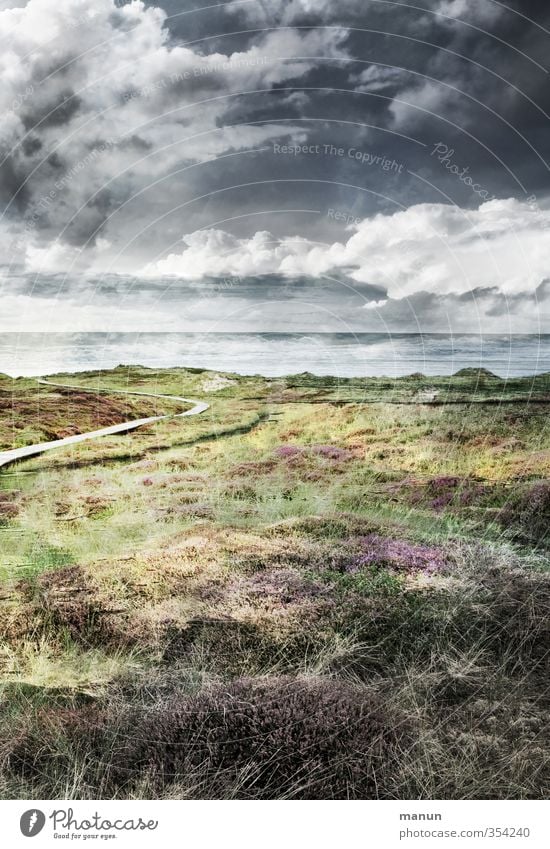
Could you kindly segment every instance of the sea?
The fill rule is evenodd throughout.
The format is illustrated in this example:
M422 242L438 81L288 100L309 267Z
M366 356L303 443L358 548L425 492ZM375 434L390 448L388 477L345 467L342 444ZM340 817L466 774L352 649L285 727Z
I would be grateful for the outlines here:
M64 372L109 369L121 364L141 365L153 368L192 367L249 375L279 376L304 372L339 377L402 376L414 373L429 375L450 375L463 368L484 368L502 377L529 376L550 371L550 334L500 335L496 334L378 333L227 333L0 333L0 372L13 376L36 376Z

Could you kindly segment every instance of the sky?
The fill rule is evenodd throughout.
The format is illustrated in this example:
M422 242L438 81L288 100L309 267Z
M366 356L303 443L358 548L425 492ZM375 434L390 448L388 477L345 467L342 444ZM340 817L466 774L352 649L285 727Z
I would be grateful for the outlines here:
M293 332L336 331L550 333L550 8L546 0L233 0L161 0L160 4L118 0L0 0L0 248L0 331L124 332L231 331Z

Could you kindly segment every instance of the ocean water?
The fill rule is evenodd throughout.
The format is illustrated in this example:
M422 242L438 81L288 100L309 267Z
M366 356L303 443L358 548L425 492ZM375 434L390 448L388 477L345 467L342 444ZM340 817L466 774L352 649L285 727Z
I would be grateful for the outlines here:
M331 333L254 334L248 333L126 333L114 334L92 333L77 334L59 333L0 333L0 371L16 377L112 368L119 364L138 364L150 367L199 367L248 375L278 376L306 371L319 375L331 375L339 377L386 376L394 377L419 372L429 375L449 375L464 367L483 367L502 377L532 375L550 371L550 335L526 335Z

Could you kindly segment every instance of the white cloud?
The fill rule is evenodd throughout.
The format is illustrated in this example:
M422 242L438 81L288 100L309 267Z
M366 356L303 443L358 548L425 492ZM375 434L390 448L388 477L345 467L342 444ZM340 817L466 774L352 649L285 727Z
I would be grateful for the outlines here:
M304 238L290 238L279 241L267 231L257 231L251 239L240 239L229 233L221 230L209 229L188 234L183 237L185 247L182 253L172 254L157 263L148 264L143 271L145 276L174 275L186 280L193 280L211 276L220 276L224 275L243 276L278 272L291 274L300 272L302 262L311 263L311 244Z
M300 20L306 15L314 15L319 18L326 19L335 8L334 0L260 0L256 2L244 4L238 0L234 2L228 2L226 10L229 13L244 14L248 20L255 23L260 22L270 25L275 24L285 26L293 24L296 20ZM359 0L340 0L339 5L340 14L346 11L356 9Z
M401 85L405 81L409 79L411 75L402 69L394 67L388 67L375 64L371 64L360 73L352 75L349 80L356 85L356 90L364 92L377 92L386 90L397 85Z
M32 245L27 246L25 267L28 272L33 273L46 273L63 271L69 267L79 270L79 260L81 257L81 253L80 249L69 245L58 242L52 242L51 244L43 248Z
M490 2L475 0L443 0L436 6L435 11L440 14L451 18L475 23L479 25L483 24L487 25L495 22L502 14L503 9L496 4Z
M392 116L394 128L401 130L412 127L417 123L425 122L427 114L437 116L443 112L449 106L450 102L456 100L458 95L444 86L426 79L421 85L412 85L399 91L398 95L391 103L389 109Z
M227 275L279 274L285 276L332 274L342 270L357 282L383 286L391 298L402 298L420 291L442 294L447 292L462 293L481 287L496 286L502 293L509 294L533 290L550 275L550 212L513 199L489 201L472 211L444 204L419 204L393 214L379 214L350 228L352 234L347 241L318 245L305 239L288 237L278 240L268 232L257 232L252 238L242 239L221 230L205 230L184 235L182 251L146 266L142 273L147 276L174 275L186 280Z

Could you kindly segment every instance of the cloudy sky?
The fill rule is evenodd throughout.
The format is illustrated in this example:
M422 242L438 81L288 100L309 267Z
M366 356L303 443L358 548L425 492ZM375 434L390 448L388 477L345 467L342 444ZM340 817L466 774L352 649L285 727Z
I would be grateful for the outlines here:
M235 0L215 5L197 0L131 0L5 0L0 3L0 146L2 331L228 331L390 331L550 332L550 11L547 0Z

